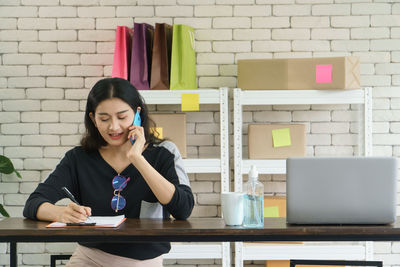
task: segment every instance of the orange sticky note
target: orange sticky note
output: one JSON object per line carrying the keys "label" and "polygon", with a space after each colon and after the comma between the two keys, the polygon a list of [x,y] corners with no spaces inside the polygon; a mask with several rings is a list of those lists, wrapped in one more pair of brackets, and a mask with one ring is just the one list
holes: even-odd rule
{"label": "orange sticky note", "polygon": [[330,64],[328,65],[316,65],[316,83],[331,83],[332,81],[332,65]]}
{"label": "orange sticky note", "polygon": [[184,111],[199,111],[199,94],[197,93],[191,93],[189,94],[181,94],[181,110]]}
{"label": "orange sticky note", "polygon": [[151,127],[150,130],[151,133],[156,137],[160,139],[163,139],[163,128],[161,127]]}

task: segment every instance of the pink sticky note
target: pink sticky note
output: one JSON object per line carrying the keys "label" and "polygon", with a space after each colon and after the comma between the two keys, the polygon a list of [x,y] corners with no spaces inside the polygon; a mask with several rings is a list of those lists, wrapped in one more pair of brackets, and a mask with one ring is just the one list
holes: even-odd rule
{"label": "pink sticky note", "polygon": [[316,83],[331,83],[332,81],[332,65],[330,64],[328,65],[316,65]]}

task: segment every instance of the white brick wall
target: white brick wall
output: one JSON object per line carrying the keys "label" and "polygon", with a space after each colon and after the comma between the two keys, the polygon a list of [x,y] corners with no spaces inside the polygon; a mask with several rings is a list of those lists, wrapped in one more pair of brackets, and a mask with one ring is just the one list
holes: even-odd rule
{"label": "white brick wall", "polygon": [[[115,31],[117,25],[132,26],[134,22],[187,24],[195,28],[198,84],[200,88],[237,87],[236,61],[245,58],[271,58],[354,55],[361,58],[362,86],[373,86],[373,151],[375,155],[400,156],[400,2],[389,0],[209,0],[200,1],[187,0],[2,0],[0,7],[0,153],[10,157],[23,176],[22,181],[16,179],[15,175],[1,175],[0,200],[14,216],[21,216],[23,203],[39,181],[45,179],[67,150],[78,144],[83,130],[83,114],[89,90],[98,79],[111,75],[113,58]],[[307,155],[352,155],[358,152],[358,113],[352,105],[312,105],[290,106],[246,106],[243,115],[244,124],[243,155],[247,155],[247,123],[306,123],[307,133]],[[219,157],[219,107],[202,105],[201,112],[187,112],[188,152],[189,157]],[[219,200],[220,178],[218,174],[190,174],[196,201],[193,217],[211,217],[220,216]],[[70,254],[76,244],[50,244],[19,244],[20,266],[48,266],[49,253],[65,252]],[[374,245],[375,259],[383,259],[385,266],[400,266],[400,242],[379,242]],[[266,175],[261,178],[267,194],[285,195],[285,177]],[[165,264],[198,265],[220,265],[220,260],[171,260]],[[179,111],[179,105],[151,106],[155,111]],[[3,243],[0,247],[0,265],[7,265],[9,259]],[[262,266],[264,262],[254,261],[245,264]]]}

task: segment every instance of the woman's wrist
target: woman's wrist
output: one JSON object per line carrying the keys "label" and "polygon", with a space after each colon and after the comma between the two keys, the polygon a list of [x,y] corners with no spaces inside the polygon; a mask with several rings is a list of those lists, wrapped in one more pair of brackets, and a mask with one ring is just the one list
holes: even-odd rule
{"label": "woman's wrist", "polygon": [[65,221],[63,219],[64,216],[63,215],[65,211],[68,208],[65,206],[55,206],[57,207],[56,212],[56,221],[61,222]]}
{"label": "woman's wrist", "polygon": [[135,167],[137,165],[146,160],[145,159],[143,156],[144,155],[139,154],[141,155],[131,155],[129,159],[133,165],[134,163]]}
{"label": "woman's wrist", "polygon": [[37,219],[45,221],[62,221],[62,216],[66,207],[62,206],[57,206],[48,202],[43,202],[39,207],[36,215]]}

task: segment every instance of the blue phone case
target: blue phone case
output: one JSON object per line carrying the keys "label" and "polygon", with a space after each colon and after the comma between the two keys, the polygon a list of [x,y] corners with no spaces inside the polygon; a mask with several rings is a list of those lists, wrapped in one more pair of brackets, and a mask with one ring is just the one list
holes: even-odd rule
{"label": "blue phone case", "polygon": [[[142,126],[141,125],[141,123],[140,110],[137,110],[135,114],[134,120],[132,125]],[[131,136],[130,140],[132,145],[133,145],[136,139],[136,135],[134,139],[133,140]]]}

